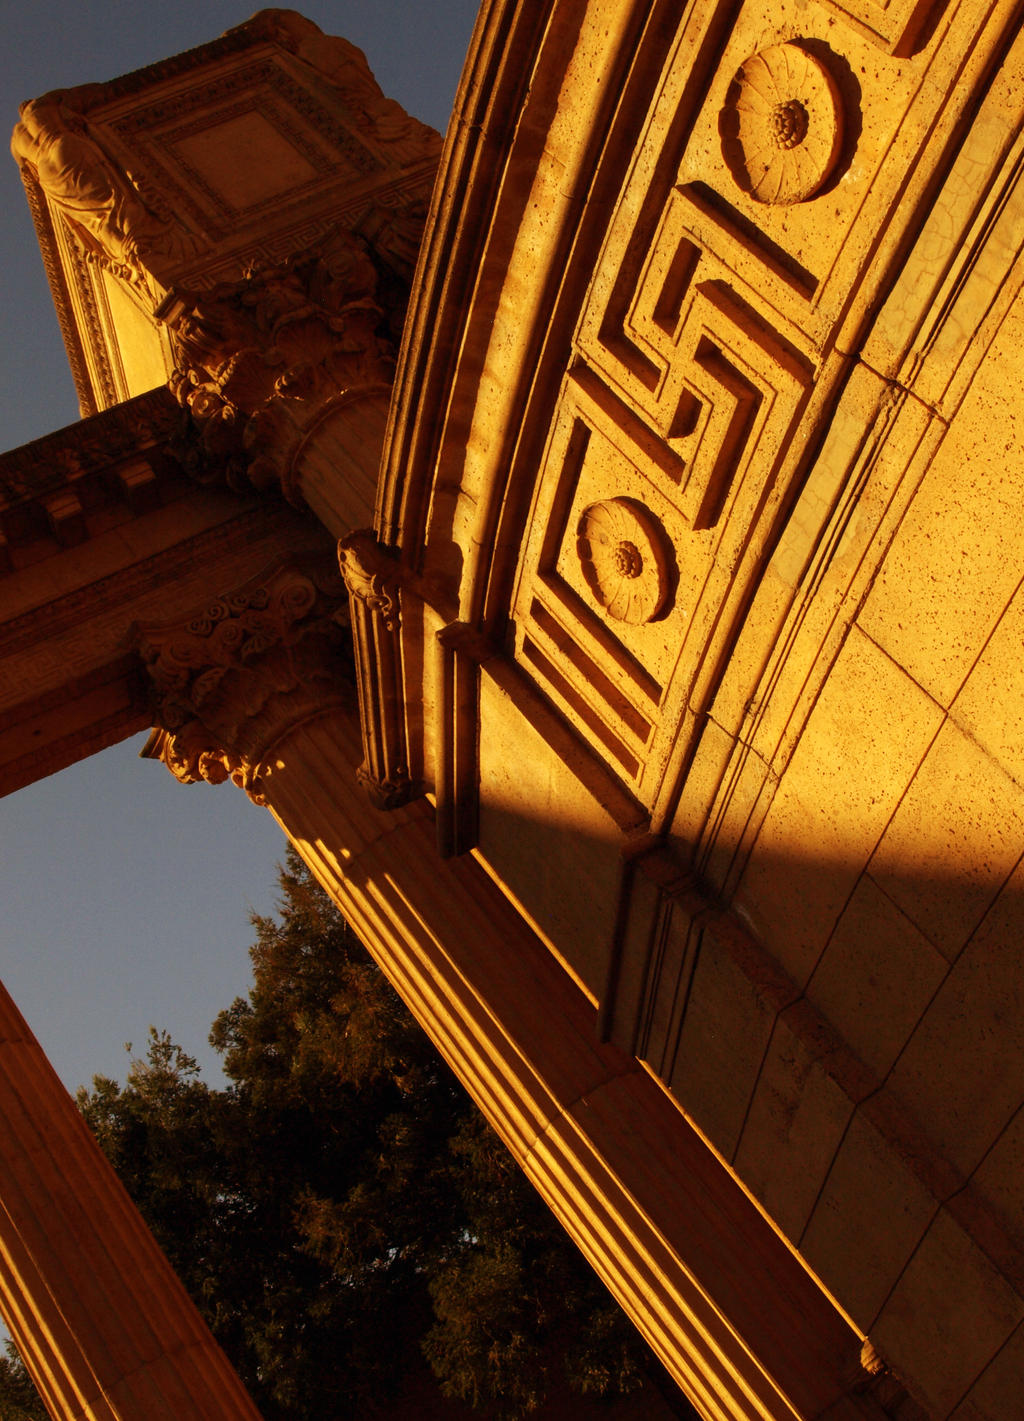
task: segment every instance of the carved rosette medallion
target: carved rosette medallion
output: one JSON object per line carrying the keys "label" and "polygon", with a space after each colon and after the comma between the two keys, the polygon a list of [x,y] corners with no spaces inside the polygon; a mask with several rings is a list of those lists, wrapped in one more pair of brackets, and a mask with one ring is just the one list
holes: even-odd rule
{"label": "carved rosette medallion", "polygon": [[806,201],[822,188],[835,169],[843,142],[843,110],[837,87],[825,67],[796,44],[786,43],[768,47],[747,60],[734,77],[720,119],[723,155],[737,185],[761,203],[788,205]]}
{"label": "carved rosette medallion", "polygon": [[577,551],[584,579],[595,600],[609,617],[634,625],[651,621],[664,609],[670,590],[669,570],[671,555],[667,537],[661,523],[643,505],[626,498],[615,498],[593,504],[584,510],[577,527]]}
{"label": "carved rosette medallion", "polygon": [[158,726],[143,754],[162,760],[179,781],[219,783],[230,778],[261,803],[261,767],[272,746],[291,729],[334,705],[352,701],[350,651],[339,576],[330,567],[302,571],[284,562],[231,595],[215,600],[188,621],[136,628],[137,643],[150,686],[154,720]]}

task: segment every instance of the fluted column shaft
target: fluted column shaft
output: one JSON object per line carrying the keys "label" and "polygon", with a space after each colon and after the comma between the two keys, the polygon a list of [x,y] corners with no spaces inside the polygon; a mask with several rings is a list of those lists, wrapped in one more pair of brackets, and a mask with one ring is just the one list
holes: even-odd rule
{"label": "fluted column shaft", "polygon": [[261,787],[271,811],[607,1285],[624,1305],[705,1417],[718,1421],[819,1417],[876,1415],[845,1399],[850,1379],[858,1373],[859,1339],[653,1080],[632,1057],[597,1039],[593,1009],[482,867],[470,856],[443,862],[437,857],[432,810],[425,800],[385,814],[370,807],[355,777],[362,750],[355,708],[341,707],[290,732],[262,764]]}
{"label": "fluted column shaft", "polygon": [[327,405],[292,457],[286,485],[289,496],[300,505],[305,505],[337,539],[353,531],[373,526],[378,472],[388,414],[390,390],[387,386],[371,386],[346,392]]}
{"label": "fluted column shaft", "polygon": [[0,985],[0,1304],[10,1330],[54,1421],[259,1421],[259,1414],[164,1257],[7,992]]}

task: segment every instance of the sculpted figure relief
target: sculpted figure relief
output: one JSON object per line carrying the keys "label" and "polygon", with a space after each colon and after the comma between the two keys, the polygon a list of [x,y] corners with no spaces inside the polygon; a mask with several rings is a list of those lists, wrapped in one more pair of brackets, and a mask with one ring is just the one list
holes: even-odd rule
{"label": "sculpted figure relief", "polygon": [[85,111],[91,91],[103,92],[99,85],[52,92],[23,105],[12,138],[12,151],[18,162],[31,164],[43,189],[89,252],[108,258],[139,284],[146,285],[144,266],[151,264],[154,255],[174,259],[186,258],[195,248],[195,238],[158,215],[148,206],[128,174],[121,173],[92,133]]}

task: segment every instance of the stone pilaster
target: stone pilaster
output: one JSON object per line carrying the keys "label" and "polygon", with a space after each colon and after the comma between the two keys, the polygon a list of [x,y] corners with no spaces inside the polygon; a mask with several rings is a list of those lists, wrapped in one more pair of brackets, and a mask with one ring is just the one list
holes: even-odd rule
{"label": "stone pilaster", "polygon": [[6,991],[0,986],[0,1298],[7,1323],[54,1421],[259,1421],[257,1411],[156,1244]]}
{"label": "stone pilaster", "polygon": [[307,721],[280,742],[259,775],[266,804],[612,1294],[622,1303],[677,1381],[705,1416],[720,1421],[807,1421],[829,1412],[831,1421],[881,1421],[873,1398],[861,1396],[860,1339],[657,1084],[631,1056],[599,1040],[594,1010],[522,916],[472,855],[439,861],[433,810],[425,799],[385,812],[367,804],[357,775],[364,746],[351,709]]}
{"label": "stone pilaster", "polygon": [[407,726],[401,641],[401,585],[404,573],[397,561],[382,550],[371,532],[358,530],[339,542],[339,562],[350,596],[350,612],[364,756],[358,776],[377,808],[394,809],[422,791],[410,777],[410,750]]}

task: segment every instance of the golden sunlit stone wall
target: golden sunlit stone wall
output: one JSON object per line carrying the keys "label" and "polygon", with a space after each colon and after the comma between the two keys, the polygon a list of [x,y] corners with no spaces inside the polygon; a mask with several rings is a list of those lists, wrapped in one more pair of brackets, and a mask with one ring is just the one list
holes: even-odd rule
{"label": "golden sunlit stone wall", "polygon": [[[461,578],[441,661],[426,668],[442,845],[475,850],[597,1010],[597,1027],[645,1062],[878,1353],[935,1417],[1018,1415],[1024,1338],[1019,1110],[1024,1080],[1016,866],[1024,844],[1018,761],[1020,522],[1021,46],[1014,6],[762,6],[624,7],[561,5],[536,59],[501,179],[467,200],[453,229],[476,264],[427,505],[409,498],[386,528],[445,585],[460,549]],[[614,111],[592,75],[617,75]]]}
{"label": "golden sunlit stone wall", "polygon": [[[929,1359],[931,1396],[948,1411],[958,1401],[965,1370],[976,1368],[989,1406],[1019,1398],[1022,1229],[1020,1102],[1024,1070],[1021,870],[1024,818],[1020,749],[1021,645],[1019,473],[1024,405],[1020,354],[1024,312],[1003,290],[999,317],[973,339],[986,353],[969,384],[962,378],[980,354],[962,341],[960,367],[930,368],[913,386],[940,394],[930,414],[914,403],[890,435],[871,497],[881,507],[887,477],[909,456],[911,468],[894,492],[878,540],[884,550],[761,824],[733,900],[803,994],[772,1031],[734,1157],[737,1169],[755,1187],[804,1255],[897,1366],[916,1351]],[[839,1084],[826,1041],[803,1040],[793,1021],[807,1005],[818,1010],[866,1069],[859,1080]],[[984,297],[1002,276],[992,246],[963,278],[974,286],[972,311],[985,315]]]}

